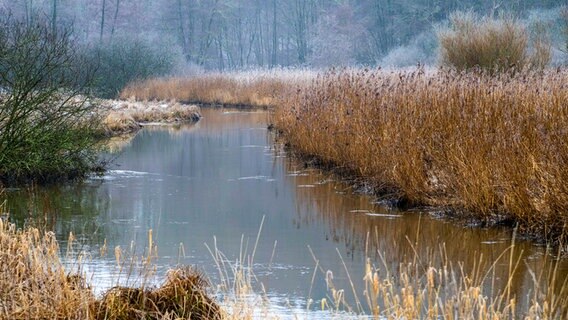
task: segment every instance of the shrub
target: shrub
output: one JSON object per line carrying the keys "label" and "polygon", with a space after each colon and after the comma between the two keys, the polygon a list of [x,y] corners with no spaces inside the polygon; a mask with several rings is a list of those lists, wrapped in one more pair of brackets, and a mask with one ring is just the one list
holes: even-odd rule
{"label": "shrub", "polygon": [[155,289],[139,288],[131,288],[118,286],[110,289],[97,304],[97,319],[113,320],[132,319],[183,319],[194,320],[203,319],[218,320],[222,319],[220,306],[206,294],[209,283],[205,276],[191,267],[186,267],[173,270],[168,273],[166,282],[160,287]]}
{"label": "shrub", "polygon": [[161,44],[151,43],[148,40],[136,39],[117,38],[111,42],[97,45],[93,48],[86,48],[86,56],[97,65],[96,80],[94,84],[94,93],[105,98],[114,98],[129,83],[138,80],[144,80],[150,77],[162,76],[171,72],[176,64],[178,56],[175,49],[170,48]]}
{"label": "shrub", "polygon": [[546,45],[546,41],[537,40],[534,44],[535,49],[532,55],[528,55],[529,36],[524,26],[511,17],[502,17],[497,19],[486,17],[480,17],[471,12],[456,12],[450,15],[450,27],[439,31],[438,35],[440,43],[442,63],[460,70],[465,70],[478,68],[492,73],[510,70],[518,70],[530,67],[542,68],[547,65],[551,58],[550,47]]}
{"label": "shrub", "polygon": [[53,232],[43,232],[36,228],[19,229],[13,224],[0,219],[0,319],[75,319],[98,320],[145,319],[208,319],[215,320],[222,319],[222,310],[215,300],[208,296],[209,282],[203,274],[191,267],[181,267],[170,271],[165,282],[158,288],[132,288],[115,286],[97,299],[85,276],[81,274],[82,266],[80,259],[72,269],[60,258],[61,248]]}
{"label": "shrub", "polygon": [[92,74],[88,68],[83,67],[72,41],[72,29],[67,27],[53,30],[46,19],[35,18],[33,23],[20,22],[8,14],[1,14],[0,19],[0,182],[7,184],[26,182],[30,180],[42,182],[65,178],[74,178],[84,175],[96,166],[95,142],[95,132],[98,126],[98,120],[94,115],[92,108],[79,94],[87,85]]}

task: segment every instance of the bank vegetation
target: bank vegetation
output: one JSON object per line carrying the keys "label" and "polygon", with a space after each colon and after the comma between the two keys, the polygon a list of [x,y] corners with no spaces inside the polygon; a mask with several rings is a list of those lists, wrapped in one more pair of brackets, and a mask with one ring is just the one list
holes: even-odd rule
{"label": "bank vegetation", "polygon": [[0,319],[75,319],[79,320],[160,319],[221,319],[221,310],[218,304],[210,297],[208,280],[201,272],[189,267],[183,267],[170,271],[160,287],[126,287],[117,285],[101,295],[96,296],[82,269],[81,262],[65,264],[61,258],[62,251],[54,233],[30,227],[19,230],[15,225],[0,219]]}

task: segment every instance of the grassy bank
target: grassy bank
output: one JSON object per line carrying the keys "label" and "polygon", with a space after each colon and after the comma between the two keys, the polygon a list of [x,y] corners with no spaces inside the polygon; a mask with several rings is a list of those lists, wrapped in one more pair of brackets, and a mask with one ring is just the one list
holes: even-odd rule
{"label": "grassy bank", "polygon": [[276,109],[274,120],[292,149],[348,169],[370,180],[375,186],[377,192],[391,194],[410,203],[452,207],[457,215],[476,217],[487,223],[519,224],[520,232],[549,241],[566,244],[568,233],[567,225],[568,131],[568,89],[565,85],[568,72],[525,73],[514,76],[502,75],[493,77],[471,73],[438,72],[426,75],[421,69],[411,73],[350,70],[325,74],[295,94],[285,96]]}
{"label": "grassy bank", "polygon": [[94,104],[96,104],[102,119],[102,130],[106,136],[116,136],[136,132],[145,125],[156,123],[165,124],[174,124],[191,122],[195,122],[199,120],[201,116],[198,107],[194,105],[186,105],[169,101],[148,101],[142,102],[121,100],[109,100],[95,99]]}
{"label": "grassy bank", "polygon": [[[361,70],[329,71],[316,77],[313,73],[299,72],[294,76],[287,74],[280,79],[276,76],[206,75],[189,79],[164,79],[135,84],[126,88],[122,95],[140,99],[163,98],[218,103],[265,105],[252,101],[264,101],[274,107],[274,123],[294,152],[311,156],[362,177],[373,184],[377,194],[390,196],[415,205],[430,205],[448,207],[457,216],[477,219],[487,224],[518,224],[521,234],[560,244],[568,241],[568,184],[568,130],[568,90],[565,85],[568,71],[552,70],[541,73],[522,73],[495,76],[430,70],[401,71]],[[159,97],[158,92],[168,93]]]}

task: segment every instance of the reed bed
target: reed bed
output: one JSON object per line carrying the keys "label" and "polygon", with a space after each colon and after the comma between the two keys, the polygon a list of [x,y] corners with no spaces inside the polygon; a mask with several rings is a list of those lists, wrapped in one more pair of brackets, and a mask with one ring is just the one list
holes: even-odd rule
{"label": "reed bed", "polygon": [[321,161],[347,170],[372,182],[377,193],[390,195],[413,204],[451,207],[453,214],[463,217],[473,217],[485,223],[518,224],[521,234],[564,245],[568,235],[568,161],[568,72],[559,70],[541,73],[503,74],[494,76],[446,71],[427,73],[419,69],[412,72],[392,72],[356,70],[331,71],[320,76],[309,84],[281,97],[275,109],[274,121],[291,149],[303,155],[315,156]]}
{"label": "reed bed", "polygon": [[[71,273],[60,260],[60,248],[52,232],[42,232],[34,228],[18,229],[12,224],[0,220],[0,319],[243,319],[277,319],[280,313],[275,314],[262,284],[258,282],[254,272],[254,248],[251,254],[245,251],[233,262],[215,246],[209,248],[219,272],[220,279],[217,290],[218,303],[207,295],[209,283],[203,274],[190,267],[181,267],[169,272],[166,281],[159,287],[144,285],[137,287],[114,286],[100,297],[95,296],[85,278],[80,274],[81,259],[76,266],[78,273]],[[351,283],[351,288],[340,288],[334,285],[333,272],[322,267],[314,254],[315,267],[313,281],[324,281],[329,289],[328,296],[309,301],[304,316],[323,316],[338,318],[411,319],[514,319],[521,316],[527,319],[553,319],[568,316],[568,286],[558,276],[557,265],[553,259],[542,269],[531,272],[532,278],[526,286],[532,287],[520,296],[511,287],[521,261],[517,259],[514,244],[493,261],[484,261],[482,255],[472,271],[464,271],[463,266],[449,263],[446,257],[443,263],[426,262],[438,260],[417,254],[393,269],[378,251],[382,264],[374,265],[368,258],[362,287]],[[147,255],[140,258],[127,259],[118,247],[115,252],[119,269],[130,272],[134,265],[140,265],[144,271],[140,277],[152,276],[152,258],[155,254],[155,248],[150,231]],[[509,272],[502,280],[506,285],[494,292],[491,283],[496,281],[494,271],[497,264],[509,265]],[[442,247],[433,254],[447,257]],[[542,278],[549,278],[547,282],[557,285],[540,285]],[[147,278],[143,278],[141,283],[152,282]],[[352,293],[353,299],[345,298]],[[260,240],[260,231],[255,246]],[[316,276],[321,271],[322,277]]]}
{"label": "reed bed", "polygon": [[[547,256],[541,268],[532,270],[522,259],[513,234],[511,245],[506,248],[495,258],[488,258],[482,254],[476,254],[473,266],[467,270],[462,262],[454,263],[450,261],[444,244],[428,253],[420,253],[414,248],[414,254],[402,259],[401,263],[393,264],[382,252],[373,250],[366,252],[366,262],[361,279],[349,272],[339,250],[337,259],[343,263],[345,270],[330,270],[321,265],[316,253],[309,248],[315,263],[311,286],[317,281],[325,282],[328,292],[325,297],[308,297],[305,313],[294,313],[291,309],[283,314],[296,318],[371,319],[533,319],[560,319],[568,316],[568,280],[562,278],[557,258]],[[217,266],[220,281],[218,287],[224,294],[223,305],[228,311],[229,319],[277,319],[271,308],[269,298],[262,283],[258,283],[254,270],[254,255],[262,227],[262,222],[252,254],[242,249],[237,259],[232,262],[215,244],[208,248]],[[525,280],[523,290],[516,290],[516,278],[524,267],[529,268],[529,277]],[[334,271],[348,279],[348,287],[337,287]],[[373,241],[369,232],[366,242]],[[501,272],[496,269],[505,267],[506,272]],[[369,258],[370,255],[377,255],[378,259]]]}
{"label": "reed bed", "polygon": [[115,286],[100,297],[95,296],[85,277],[81,272],[81,260],[77,263],[75,272],[63,264],[60,258],[61,250],[53,232],[42,232],[35,228],[17,229],[15,225],[0,219],[0,319],[78,319],[82,320],[145,319],[221,319],[222,315],[220,307],[208,294],[209,284],[204,275],[190,267],[183,267],[170,271],[165,282],[160,287],[152,288],[147,286],[133,287]]}
{"label": "reed bed", "polygon": [[0,219],[0,319],[93,319],[92,304],[96,299],[82,277],[68,274],[65,270],[59,258],[60,251],[53,232],[41,233],[36,229],[17,230],[13,224],[7,223]]}
{"label": "reed bed", "polygon": [[228,73],[224,74],[218,73],[213,73],[201,75],[191,78],[174,78],[152,79],[131,84],[121,91],[120,99],[135,99],[140,101],[167,100],[173,100],[191,104],[226,105],[246,107],[266,107],[273,106],[277,98],[289,88],[290,84],[303,83],[314,77],[315,72],[307,70],[284,70],[277,69],[273,70]]}
{"label": "reed bed", "polygon": [[[515,245],[513,244],[494,261],[484,261],[482,256],[478,256],[478,262],[470,272],[465,272],[461,263],[455,264],[446,261],[441,264],[427,263],[428,259],[424,256],[415,256],[413,260],[401,263],[396,270],[389,269],[387,261],[382,260],[382,265],[376,266],[367,259],[364,281],[364,289],[358,288],[351,283],[351,288],[336,288],[333,283],[333,273],[327,270],[325,280],[330,290],[329,300],[323,300],[322,305],[329,303],[332,309],[345,308],[349,310],[361,310],[367,308],[374,318],[388,319],[560,319],[568,316],[567,283],[555,278],[557,274],[556,264],[552,261],[542,270],[531,271],[533,278],[527,284],[527,290],[521,296],[513,293],[511,285],[521,261],[515,259]],[[504,280],[505,286],[503,290],[496,290],[493,286],[496,280],[494,269],[499,262],[509,266],[509,272]],[[351,291],[356,298],[350,306],[345,300],[344,296]],[[549,282],[560,282],[550,286],[540,286],[538,282],[547,277]],[[441,247],[435,254],[445,255]]]}

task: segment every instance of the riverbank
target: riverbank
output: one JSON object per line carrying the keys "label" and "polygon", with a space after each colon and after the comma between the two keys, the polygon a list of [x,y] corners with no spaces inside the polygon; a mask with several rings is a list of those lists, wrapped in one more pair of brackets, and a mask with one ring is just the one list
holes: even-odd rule
{"label": "riverbank", "polygon": [[156,124],[176,124],[196,122],[201,118],[198,106],[164,101],[147,101],[143,102],[97,99],[69,93],[54,94],[50,99],[24,103],[8,95],[0,93],[0,100],[2,119],[0,127],[0,148],[2,152],[0,159],[0,186],[11,187],[32,184],[49,184],[57,182],[82,179],[92,173],[104,171],[106,164],[100,161],[98,155],[101,147],[109,137],[122,136],[135,133],[145,125]]}
{"label": "riverbank", "polygon": [[[252,97],[267,97],[273,111],[273,123],[278,130],[280,138],[296,153],[314,158],[366,180],[376,194],[416,206],[436,206],[461,219],[476,219],[483,225],[502,225],[517,226],[520,234],[539,241],[562,245],[568,240],[568,190],[565,183],[568,178],[568,133],[565,129],[568,125],[568,89],[565,85],[568,74],[567,70],[548,70],[542,73],[519,73],[513,76],[505,75],[494,76],[436,70],[392,71],[347,69],[317,75],[299,72],[295,77],[260,77],[244,80],[229,74],[224,77],[205,75],[190,79],[155,80],[130,86],[122,93],[132,97],[148,98],[152,92],[169,92],[167,97],[174,100],[180,92],[192,92],[190,96],[179,96],[180,100],[200,100],[205,103],[249,103]],[[238,83],[241,95],[224,100],[217,98],[227,82]]]}
{"label": "riverbank", "polygon": [[143,126],[153,124],[173,124],[197,122],[201,117],[199,109],[196,105],[188,105],[170,101],[151,101],[113,100],[95,99],[92,103],[96,105],[102,118],[102,129],[105,136],[115,136],[134,133],[141,129]]}
{"label": "riverbank", "polygon": [[205,74],[192,78],[161,78],[132,83],[126,86],[120,93],[120,99],[126,99],[138,101],[176,101],[188,104],[219,105],[235,107],[247,107],[266,108],[275,106],[283,95],[293,86],[302,86],[317,76],[317,72],[301,69],[297,70],[273,69],[274,70],[225,73],[213,73]]}
{"label": "riverbank", "polygon": [[566,159],[568,148],[566,137],[568,89],[564,85],[568,76],[567,72],[526,73],[513,76],[504,75],[496,76],[443,72],[428,74],[420,70],[411,73],[349,70],[342,72],[325,74],[277,107],[274,120],[286,142],[296,151],[353,171],[356,175],[367,178],[377,194],[389,194],[405,203],[447,208],[453,216],[467,219],[476,218],[486,225],[503,224],[518,227],[519,232],[536,240],[560,245],[565,244],[568,234],[566,208],[568,192],[564,183],[568,175]]}

